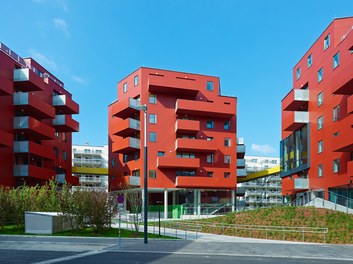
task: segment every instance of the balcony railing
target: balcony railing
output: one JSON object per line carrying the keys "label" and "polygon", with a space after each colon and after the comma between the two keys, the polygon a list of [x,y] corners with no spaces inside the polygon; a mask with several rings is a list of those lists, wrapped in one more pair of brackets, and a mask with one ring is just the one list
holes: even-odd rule
{"label": "balcony railing", "polygon": [[55,111],[53,107],[47,103],[46,103],[37,96],[31,93],[25,93],[27,92],[23,93],[14,93],[14,104],[16,109],[22,111],[23,111],[29,115],[39,119],[53,119],[55,116]]}
{"label": "balcony railing", "polygon": [[99,183],[104,181],[101,178],[97,177],[87,177],[81,176],[80,178],[79,176],[80,183],[88,183],[86,182]]}
{"label": "balcony railing", "polygon": [[96,165],[98,166],[102,164],[102,160],[100,159],[93,159],[77,158],[73,158],[72,161],[75,164],[79,164],[92,165]]}
{"label": "balcony railing", "polygon": [[79,112],[79,105],[75,102],[74,102],[70,96],[66,95],[53,95],[52,100],[52,105],[56,108],[59,113],[66,114],[78,114]]}
{"label": "balcony railing", "polygon": [[236,164],[237,167],[245,167],[246,163],[245,165],[245,159],[237,159]]}
{"label": "balcony railing", "polygon": [[28,68],[23,68],[21,69],[14,69],[14,78],[15,86],[19,88],[23,91],[42,91],[44,86],[44,82],[43,78]]}
{"label": "balcony railing", "polygon": [[140,186],[140,176],[136,176],[130,175],[129,176],[125,176],[126,183],[131,186]]}
{"label": "balcony railing", "polygon": [[65,132],[78,132],[79,130],[79,124],[77,121],[73,120],[71,116],[67,115],[56,115],[54,120],[53,121],[53,125],[58,131]]}
{"label": "balcony railing", "polygon": [[38,139],[44,139],[42,140],[50,139],[54,139],[55,137],[55,129],[52,127],[42,122],[31,117],[25,116],[21,116],[19,117],[14,117],[14,129],[18,130],[27,134],[34,136]]}
{"label": "balcony railing", "polygon": [[128,153],[136,151],[140,149],[140,139],[135,138],[131,137],[126,137],[128,138],[120,138],[113,142],[112,146],[112,150],[113,152],[124,153]]}
{"label": "balcony railing", "polygon": [[236,169],[237,177],[243,177],[247,175],[246,169]]}

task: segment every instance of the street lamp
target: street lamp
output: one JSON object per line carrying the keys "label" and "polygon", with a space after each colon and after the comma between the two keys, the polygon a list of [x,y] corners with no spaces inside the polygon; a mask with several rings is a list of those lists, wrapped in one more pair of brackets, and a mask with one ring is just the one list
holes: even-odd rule
{"label": "street lamp", "polygon": [[148,242],[148,234],[147,230],[148,226],[147,223],[148,215],[148,211],[147,196],[148,198],[147,191],[147,142],[147,105],[141,105],[137,108],[139,108],[139,110],[144,112],[144,188],[143,201],[144,221],[144,243],[147,244]]}

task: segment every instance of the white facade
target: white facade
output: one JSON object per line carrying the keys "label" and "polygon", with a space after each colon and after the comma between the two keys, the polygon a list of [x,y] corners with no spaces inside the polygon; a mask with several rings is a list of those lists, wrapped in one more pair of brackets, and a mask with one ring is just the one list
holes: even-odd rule
{"label": "white facade", "polygon": [[[280,174],[275,174],[270,176],[247,182],[238,184],[237,187],[242,187],[245,189],[245,193],[244,197],[239,199],[238,209],[254,209],[260,207],[265,207],[281,205],[282,203],[282,182]],[[260,171],[274,167],[279,166],[280,162],[280,159],[275,157],[249,156],[245,156],[245,163],[246,173],[249,174],[255,172]]]}
{"label": "white facade", "polygon": [[73,174],[79,177],[79,183],[80,189],[100,191],[108,191],[108,145],[101,146],[79,145],[72,145],[72,158]]}

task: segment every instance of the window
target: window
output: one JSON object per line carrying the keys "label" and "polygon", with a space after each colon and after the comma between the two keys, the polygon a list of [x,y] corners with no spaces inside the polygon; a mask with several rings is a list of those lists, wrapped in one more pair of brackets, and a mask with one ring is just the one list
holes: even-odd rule
{"label": "window", "polygon": [[214,163],[214,154],[207,154],[207,163]]}
{"label": "window", "polygon": [[207,123],[207,128],[212,129],[214,128],[214,121],[212,120],[208,120]]}
{"label": "window", "polygon": [[55,132],[55,137],[58,138],[59,138],[59,132]]}
{"label": "window", "polygon": [[129,162],[128,161],[129,156],[126,154],[124,154],[123,157],[123,162],[125,163]]}
{"label": "window", "polygon": [[330,34],[329,34],[325,37],[324,42],[324,50],[326,50],[330,45]]}
{"label": "window", "polygon": [[195,153],[191,153],[177,152],[176,157],[179,158],[195,158]]}
{"label": "window", "polygon": [[322,177],[323,175],[323,166],[324,165],[320,164],[318,166],[318,177]]}
{"label": "window", "polygon": [[150,142],[156,142],[156,132],[150,132],[149,135]]}
{"label": "window", "polygon": [[333,173],[338,173],[340,169],[340,159],[337,159],[333,160]]}
{"label": "window", "polygon": [[230,172],[224,172],[224,178],[230,178],[231,176]]}
{"label": "window", "polygon": [[165,156],[165,152],[163,151],[158,151],[158,156]]}
{"label": "window", "polygon": [[134,86],[137,86],[138,84],[138,75],[134,76]]}
{"label": "window", "polygon": [[323,92],[322,92],[318,94],[317,99],[317,105],[320,106],[322,105],[323,101]]}
{"label": "window", "polygon": [[213,137],[207,137],[207,140],[210,141],[214,139]]}
{"label": "window", "polygon": [[128,89],[127,84],[128,83],[124,83],[123,86],[123,93],[126,93],[127,91],[127,87]]}
{"label": "window", "polygon": [[214,89],[214,83],[211,81],[207,81],[207,91],[213,91]]}
{"label": "window", "polygon": [[323,127],[323,116],[320,116],[318,119],[318,130],[321,130]]}
{"label": "window", "polygon": [[225,138],[224,141],[224,146],[229,147],[231,146],[231,139],[229,138]]}
{"label": "window", "polygon": [[154,170],[149,170],[149,178],[156,178],[156,171]]}
{"label": "window", "polygon": [[213,172],[207,172],[207,176],[209,177],[213,177]]}
{"label": "window", "polygon": [[58,158],[59,156],[59,149],[56,147],[54,147],[55,157]]}
{"label": "window", "polygon": [[157,122],[157,118],[156,114],[149,114],[149,123],[152,124],[156,124]]}
{"label": "window", "polygon": [[318,153],[322,153],[323,151],[323,140],[319,140],[321,141],[318,141]]}
{"label": "window", "polygon": [[337,106],[333,108],[333,120],[332,118],[333,122],[334,122],[340,119],[340,106]]}
{"label": "window", "polygon": [[194,176],[196,175],[196,171],[194,170],[177,170],[176,172],[176,176]]}
{"label": "window", "polygon": [[113,158],[111,162],[112,167],[115,167],[116,162],[116,158]]}
{"label": "window", "polygon": [[339,62],[340,56],[339,57],[340,53],[338,52],[333,56],[333,68],[335,68],[339,65],[340,61]]}
{"label": "window", "polygon": [[296,79],[298,80],[301,76],[301,68],[299,67],[296,71]]}
{"label": "window", "polygon": [[323,78],[323,68],[320,68],[318,72],[318,82],[321,82]]}
{"label": "window", "polygon": [[310,54],[307,59],[307,64],[308,68],[310,68],[312,64],[312,54]]}
{"label": "window", "polygon": [[139,151],[135,151],[134,154],[134,160],[138,160],[140,156],[140,152]]}
{"label": "window", "polygon": [[133,170],[132,172],[132,176],[140,176],[140,171],[138,168],[137,170]]}
{"label": "window", "polygon": [[156,104],[156,99],[157,101],[156,96],[155,94],[150,94],[149,97],[149,103],[152,104]]}
{"label": "window", "polygon": [[224,130],[230,130],[230,128],[231,122],[229,121],[225,121],[224,124]]}
{"label": "window", "polygon": [[226,164],[230,164],[231,162],[231,156],[229,155],[224,155],[224,163]]}

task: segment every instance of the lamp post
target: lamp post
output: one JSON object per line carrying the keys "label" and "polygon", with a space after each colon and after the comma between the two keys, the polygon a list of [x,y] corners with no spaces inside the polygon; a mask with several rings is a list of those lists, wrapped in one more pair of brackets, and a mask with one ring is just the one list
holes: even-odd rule
{"label": "lamp post", "polygon": [[147,244],[148,242],[148,234],[147,230],[148,226],[147,224],[148,214],[148,209],[147,196],[148,198],[147,191],[147,142],[147,105],[139,105],[139,110],[144,112],[144,187],[143,191],[144,191],[143,197],[143,201],[144,221],[144,243]]}

